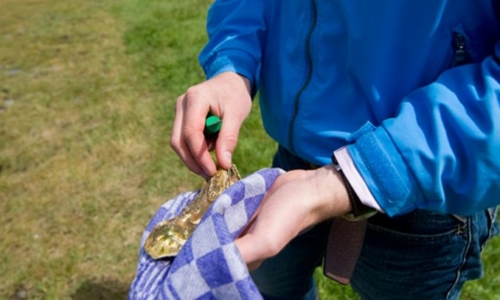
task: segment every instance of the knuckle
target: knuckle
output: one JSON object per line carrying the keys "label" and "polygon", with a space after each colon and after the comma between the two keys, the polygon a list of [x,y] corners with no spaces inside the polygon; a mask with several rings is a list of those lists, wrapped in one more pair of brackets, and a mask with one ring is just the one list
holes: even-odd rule
{"label": "knuckle", "polygon": [[184,93],[183,95],[179,96],[176,101],[176,109],[180,108],[181,106],[182,108],[182,104],[184,101],[185,97]]}
{"label": "knuckle", "polygon": [[231,146],[236,147],[236,146],[238,142],[238,136],[235,134],[228,134],[224,136],[224,139],[226,144]]}
{"label": "knuckle", "polygon": [[172,137],[170,139],[170,147],[177,152],[178,149],[180,148],[179,145],[178,141]]}
{"label": "knuckle", "polygon": [[170,137],[169,143],[171,148],[177,153],[179,154],[182,153],[182,146],[183,144],[181,138],[178,134],[172,134]]}
{"label": "knuckle", "polygon": [[189,141],[196,135],[196,131],[195,129],[189,126],[185,126],[183,129],[182,134],[184,140]]}
{"label": "knuckle", "polygon": [[194,86],[187,89],[185,95],[186,101],[190,102],[196,99],[200,96],[200,92],[198,87]]}
{"label": "knuckle", "polygon": [[177,97],[177,103],[182,102],[186,95],[185,93]]}

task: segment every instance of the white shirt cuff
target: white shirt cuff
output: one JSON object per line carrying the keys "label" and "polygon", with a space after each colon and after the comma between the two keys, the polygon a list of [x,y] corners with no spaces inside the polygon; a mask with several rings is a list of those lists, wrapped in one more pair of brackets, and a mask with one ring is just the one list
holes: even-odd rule
{"label": "white shirt cuff", "polygon": [[365,205],[373,208],[381,212],[384,212],[379,205],[371,193],[366,184],[362,178],[353,162],[351,157],[345,146],[333,152],[344,174],[359,198],[361,202]]}

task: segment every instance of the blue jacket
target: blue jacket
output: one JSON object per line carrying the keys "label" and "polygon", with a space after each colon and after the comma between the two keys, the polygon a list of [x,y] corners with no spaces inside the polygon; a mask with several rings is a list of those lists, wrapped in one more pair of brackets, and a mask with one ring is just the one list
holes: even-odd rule
{"label": "blue jacket", "polygon": [[264,126],[269,135],[280,144],[304,159],[320,165],[329,163],[332,151],[346,145],[355,165],[382,209],[391,216],[419,209],[466,215],[500,204],[500,42],[500,26],[494,12],[500,0],[426,0],[422,1],[300,0],[218,0],[210,7],[207,24],[209,42],[200,54],[200,62],[208,78],[225,71],[234,71],[249,78],[259,95]]}

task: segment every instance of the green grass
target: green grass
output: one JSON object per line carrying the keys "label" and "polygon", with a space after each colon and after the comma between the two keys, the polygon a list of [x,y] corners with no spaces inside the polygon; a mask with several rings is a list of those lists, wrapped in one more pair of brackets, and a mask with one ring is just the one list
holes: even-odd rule
{"label": "green grass", "polygon": [[[199,186],[201,179],[187,171],[168,145],[176,97],[191,85],[204,79],[196,57],[206,39],[204,27],[206,11],[211,1],[203,0],[123,0],[58,1],[54,0],[1,0],[0,5],[0,212],[0,299],[58,299],[124,299],[135,273],[139,237],[150,217],[163,202],[179,193]],[[244,175],[269,165],[275,146],[262,130],[258,105],[254,102],[254,109],[240,133],[240,142],[233,159]],[[485,278],[468,284],[462,299],[492,299],[500,293],[499,239],[495,239],[485,250]],[[316,275],[322,299],[357,299],[349,287],[342,287],[323,278],[319,269]]]}

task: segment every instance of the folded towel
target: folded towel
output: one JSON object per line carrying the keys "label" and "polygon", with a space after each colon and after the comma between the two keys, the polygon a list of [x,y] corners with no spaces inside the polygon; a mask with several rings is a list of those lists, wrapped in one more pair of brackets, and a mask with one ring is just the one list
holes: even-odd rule
{"label": "folded towel", "polygon": [[129,300],[149,299],[262,299],[234,242],[246,225],[259,206],[264,196],[275,180],[284,171],[275,168],[261,170],[236,183],[219,196],[209,209],[192,235],[183,247],[175,259],[154,260],[150,258],[143,248],[147,236],[159,222],[172,218],[180,214],[183,208],[194,200],[198,192],[186,192],[163,204],[155,214],[143,234],[140,245],[139,259],[136,276],[132,283],[129,293]]}

